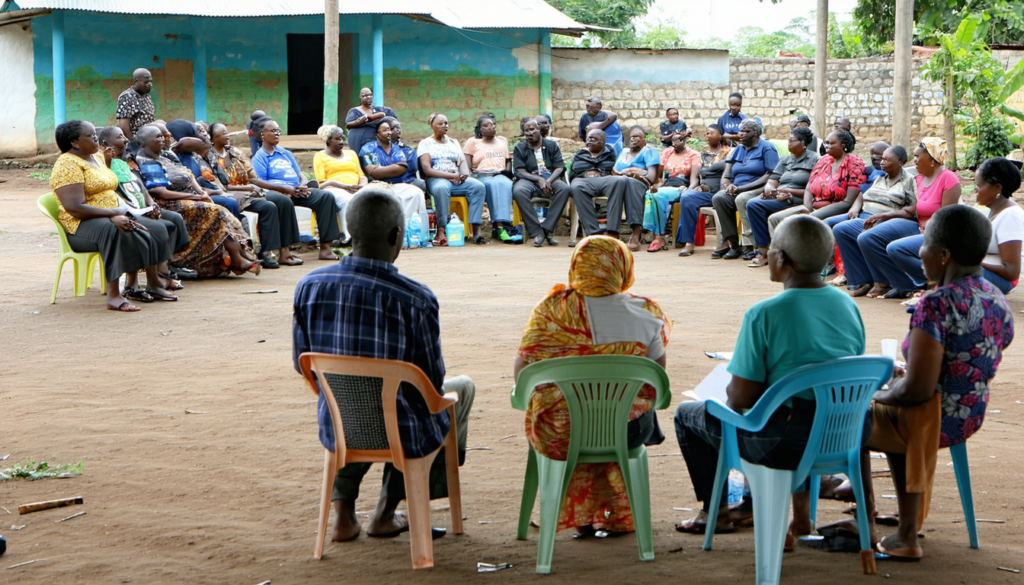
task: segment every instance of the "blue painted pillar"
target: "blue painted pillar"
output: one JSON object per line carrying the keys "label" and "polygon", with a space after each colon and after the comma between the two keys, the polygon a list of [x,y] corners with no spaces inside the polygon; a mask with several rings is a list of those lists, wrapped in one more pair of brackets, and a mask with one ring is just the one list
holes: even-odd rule
{"label": "blue painted pillar", "polygon": [[54,10],[52,14],[52,64],[54,112],[54,118],[55,126],[62,124],[66,121],[65,67],[65,61],[64,32],[65,26],[63,10]]}
{"label": "blue painted pillar", "polygon": [[383,34],[382,15],[378,14],[372,15],[373,76],[373,83],[374,105],[379,106],[383,106],[384,86],[383,59]]}
{"label": "blue painted pillar", "polygon": [[194,121],[207,120],[207,72],[206,67],[207,63],[206,48],[203,19],[194,17],[189,17],[193,35],[193,63]]}
{"label": "blue painted pillar", "polygon": [[549,29],[542,29],[539,42],[539,78],[540,106],[541,112],[549,116],[553,116],[553,109],[551,89],[551,41]]}

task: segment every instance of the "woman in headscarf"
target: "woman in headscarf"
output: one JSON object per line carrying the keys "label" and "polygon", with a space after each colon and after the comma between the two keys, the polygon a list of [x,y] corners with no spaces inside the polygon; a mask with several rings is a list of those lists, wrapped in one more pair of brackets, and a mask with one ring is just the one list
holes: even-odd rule
{"label": "woman in headscarf", "polygon": [[923,242],[923,234],[926,224],[938,209],[958,203],[962,192],[958,177],[943,166],[948,153],[945,140],[934,137],[926,137],[912,153],[918,174],[915,178],[917,198],[916,205],[917,220],[893,219],[874,226],[858,239],[858,245],[872,273],[880,276],[866,296],[873,298],[907,298],[927,284],[918,252]]}
{"label": "woman in headscarf", "polygon": [[373,105],[374,94],[371,89],[363,87],[360,91],[360,104],[350,109],[345,120],[348,131],[348,140],[354,152],[360,153],[364,145],[375,140],[377,127],[385,116],[397,118],[393,110],[386,107]]}
{"label": "woman in headscarf", "polygon": [[[333,194],[339,211],[340,229],[345,239],[349,239],[345,217],[345,209],[349,201],[356,192],[368,183],[363,171],[356,151],[346,148],[346,141],[343,131],[336,125],[326,125],[318,128],[317,136],[326,143],[326,148],[315,155],[313,160],[314,174],[320,188]],[[372,127],[376,129],[378,124]]]}
{"label": "woman in headscarf", "polygon": [[[626,245],[618,239],[604,236],[590,236],[575,247],[570,264],[568,285],[557,284],[534,309],[524,333],[514,366],[515,376],[529,364],[549,358],[592,355],[631,355],[648,357],[664,367],[666,362],[665,347],[669,341],[672,324],[656,302],[627,292],[634,282],[634,258]],[[625,486],[620,470],[615,463],[576,465],[559,515],[558,530],[574,527],[585,537],[599,530],[610,532],[631,532],[634,528]],[[569,439],[569,416],[565,398],[556,386],[547,385],[534,388],[526,416],[526,436],[538,454],[556,460],[566,460]],[[628,431],[630,448],[661,443],[664,439],[652,407],[655,396],[654,388],[646,386],[639,393],[631,410]]]}
{"label": "woman in headscarf", "polygon": [[196,125],[189,121],[182,119],[177,119],[166,124],[166,128],[175,141],[170,144],[165,144],[165,148],[174,152],[179,162],[191,172],[199,184],[215,203],[229,210],[233,216],[241,221],[243,217],[241,204],[243,197],[239,194],[227,194],[209,168],[204,172],[204,160],[201,152],[207,144],[201,136]]}

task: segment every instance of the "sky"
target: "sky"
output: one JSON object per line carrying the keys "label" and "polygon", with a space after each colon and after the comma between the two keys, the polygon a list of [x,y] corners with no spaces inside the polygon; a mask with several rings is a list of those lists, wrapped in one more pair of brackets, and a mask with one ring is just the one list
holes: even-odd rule
{"label": "sky", "polygon": [[[668,0],[656,0],[645,21],[649,22],[664,19],[674,19],[687,33],[687,40],[700,40],[714,37],[727,38],[726,27],[732,29],[744,26],[757,26],[770,33],[784,28],[794,17],[806,17],[817,8],[817,0],[782,0],[776,5],[770,0]],[[837,13],[840,20],[846,20],[857,4],[856,0],[829,0],[829,11]]]}

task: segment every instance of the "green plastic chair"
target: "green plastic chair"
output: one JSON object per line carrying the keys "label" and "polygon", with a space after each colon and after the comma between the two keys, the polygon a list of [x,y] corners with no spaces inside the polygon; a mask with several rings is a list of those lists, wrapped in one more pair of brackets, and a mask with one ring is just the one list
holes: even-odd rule
{"label": "green plastic chair", "polygon": [[75,280],[74,289],[75,296],[84,296],[88,288],[90,288],[95,267],[98,263],[101,272],[100,285],[101,293],[106,294],[106,282],[103,276],[103,264],[99,252],[74,252],[68,242],[66,231],[58,219],[59,209],[58,200],[52,192],[40,196],[36,203],[43,214],[53,221],[60,239],[59,258],[51,300],[51,305],[55,302],[63,265],[69,260],[73,262]]}
{"label": "green plastic chair", "polygon": [[671,398],[668,374],[659,364],[645,357],[617,355],[602,355],[548,359],[532,364],[521,371],[511,397],[512,407],[525,412],[534,388],[548,384],[555,384],[564,394],[569,411],[571,431],[566,461],[557,461],[538,455],[530,445],[518,526],[517,539],[525,541],[534,504],[539,488],[541,522],[536,573],[550,573],[556,529],[561,506],[572,474],[577,464],[615,462],[621,468],[634,521],[641,561],[654,560],[647,452],[645,446],[627,449],[627,424],[632,403],[645,383],[656,389],[655,409],[668,408]]}

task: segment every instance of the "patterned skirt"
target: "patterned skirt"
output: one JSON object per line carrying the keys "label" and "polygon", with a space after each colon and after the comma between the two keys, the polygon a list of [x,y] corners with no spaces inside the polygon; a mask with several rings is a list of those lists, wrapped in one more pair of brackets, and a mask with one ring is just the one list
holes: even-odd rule
{"label": "patterned skirt", "polygon": [[224,208],[218,205],[201,201],[181,200],[158,200],[160,207],[180,214],[184,220],[190,237],[189,244],[175,253],[171,260],[171,264],[195,270],[200,277],[212,277],[225,276],[229,273],[230,257],[225,245],[228,239],[238,242],[248,254],[252,256],[252,243],[241,223]]}

